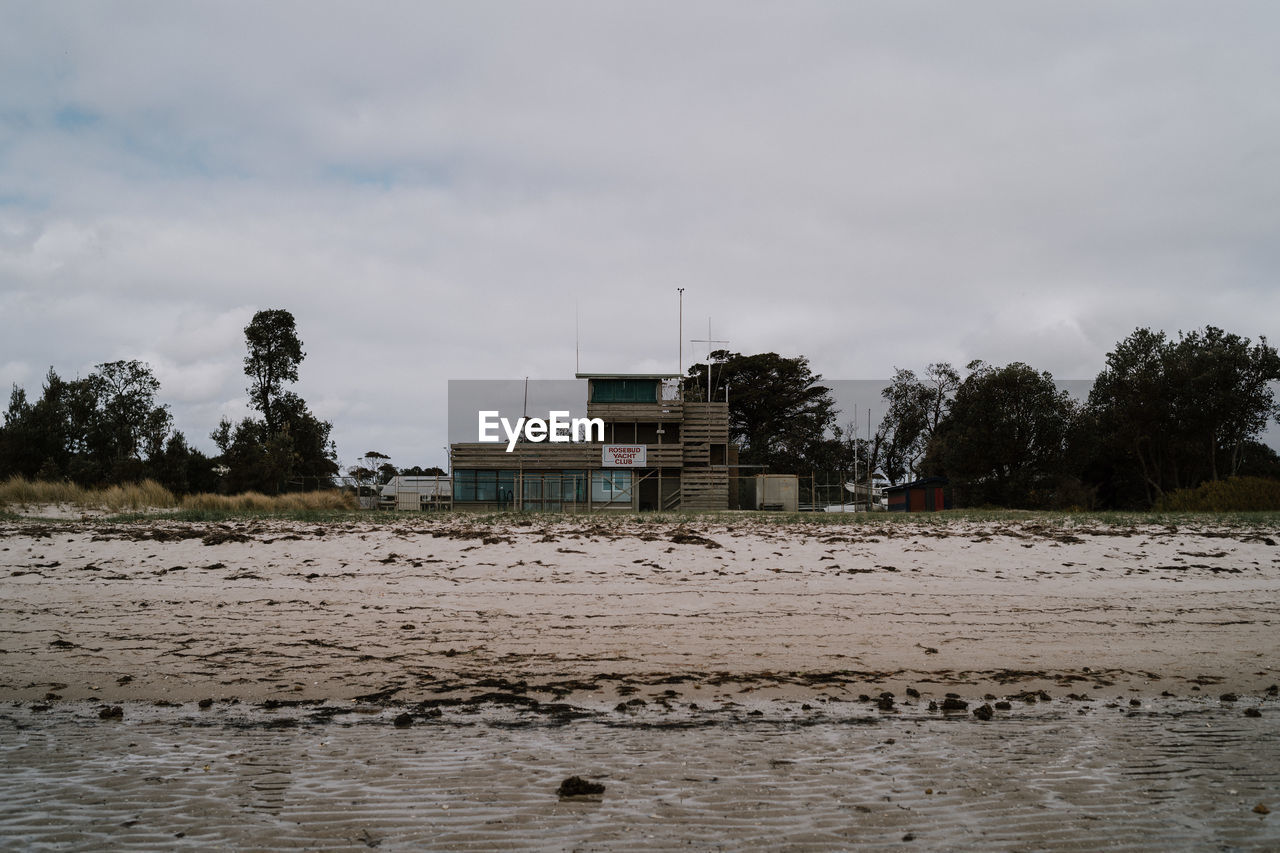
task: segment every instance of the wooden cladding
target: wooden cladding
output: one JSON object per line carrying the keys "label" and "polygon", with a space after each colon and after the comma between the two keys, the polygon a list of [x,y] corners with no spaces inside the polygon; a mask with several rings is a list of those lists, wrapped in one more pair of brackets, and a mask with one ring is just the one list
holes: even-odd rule
{"label": "wooden cladding", "polygon": [[684,417],[682,423],[682,440],[686,443],[701,443],[728,444],[728,403],[693,403],[685,402],[684,407]]}
{"label": "wooden cladding", "polygon": [[710,462],[710,455],[709,446],[704,443],[694,444],[686,443],[682,445],[683,447],[683,464],[690,466],[707,466]]}
{"label": "wooden cladding", "polygon": [[727,470],[723,469],[701,468],[703,469],[685,469],[681,475],[681,509],[703,509],[712,510],[728,508],[728,488],[729,480]]}
{"label": "wooden cladding", "polygon": [[[521,467],[530,470],[595,469],[601,468],[602,445],[594,443],[526,443],[518,443],[512,452],[506,452],[506,443],[469,443],[452,445],[452,464],[455,469],[516,469]],[[683,465],[683,453],[681,444],[647,444],[645,468],[661,467],[678,468]]]}
{"label": "wooden cladding", "polygon": [[599,417],[608,422],[650,422],[661,421],[665,422],[680,421],[684,417],[682,404],[677,400],[659,403],[587,403],[587,414],[589,418]]}

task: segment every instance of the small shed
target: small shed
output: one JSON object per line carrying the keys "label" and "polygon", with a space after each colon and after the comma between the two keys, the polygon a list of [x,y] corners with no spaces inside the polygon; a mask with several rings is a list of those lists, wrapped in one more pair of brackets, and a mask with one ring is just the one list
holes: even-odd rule
{"label": "small shed", "polygon": [[947,479],[943,477],[931,477],[885,488],[889,512],[927,512],[953,508]]}
{"label": "small shed", "polygon": [[755,508],[759,510],[791,512],[798,512],[799,483],[797,475],[772,474],[760,474],[755,477],[756,491]]}

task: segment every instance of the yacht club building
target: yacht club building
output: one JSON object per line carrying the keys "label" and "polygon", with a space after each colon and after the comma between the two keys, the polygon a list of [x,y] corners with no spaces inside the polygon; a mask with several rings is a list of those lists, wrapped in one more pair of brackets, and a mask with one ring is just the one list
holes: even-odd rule
{"label": "yacht club building", "polygon": [[508,509],[573,512],[726,509],[729,505],[729,470],[736,462],[736,450],[728,444],[728,403],[680,400],[678,376],[671,374],[579,374],[575,378],[587,380],[587,418],[597,418],[603,423],[603,441],[597,429],[589,430],[591,440],[566,442],[535,441],[454,443],[450,446],[454,509],[490,511]]}

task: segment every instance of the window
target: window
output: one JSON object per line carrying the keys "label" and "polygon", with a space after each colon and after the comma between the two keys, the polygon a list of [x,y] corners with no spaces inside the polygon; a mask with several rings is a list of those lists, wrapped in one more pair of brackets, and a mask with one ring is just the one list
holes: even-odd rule
{"label": "window", "polygon": [[492,502],[509,501],[514,499],[516,472],[512,471],[478,470],[455,470],[453,480],[454,502]]}
{"label": "window", "polygon": [[455,470],[453,478],[453,497],[456,502],[476,501],[475,485],[477,472],[473,470]]}
{"label": "window", "polygon": [[591,384],[592,392],[591,401],[597,403],[656,403],[658,399],[658,379],[594,379]]}
{"label": "window", "polygon": [[606,469],[592,472],[592,502],[597,503],[623,503],[630,504],[632,500],[632,472],[627,470],[616,470]]}
{"label": "window", "polygon": [[497,471],[498,500],[506,502],[514,501],[517,472],[509,470]]}
{"label": "window", "polygon": [[[588,474],[582,470],[559,472],[524,471],[522,491],[520,474],[513,470],[454,470],[454,501],[459,503],[468,502],[487,502],[511,505],[519,498],[526,509],[558,509],[560,501],[586,503]],[[608,489],[594,499],[598,502],[630,502],[630,484],[631,472],[609,472],[614,474],[608,481]]]}
{"label": "window", "polygon": [[486,471],[482,470],[474,472],[476,477],[475,490],[475,501],[498,501],[497,486],[497,472],[492,470]]}
{"label": "window", "polygon": [[561,485],[563,500],[571,502],[586,503],[586,487],[587,479],[586,472],[581,470],[568,470],[561,473]]}

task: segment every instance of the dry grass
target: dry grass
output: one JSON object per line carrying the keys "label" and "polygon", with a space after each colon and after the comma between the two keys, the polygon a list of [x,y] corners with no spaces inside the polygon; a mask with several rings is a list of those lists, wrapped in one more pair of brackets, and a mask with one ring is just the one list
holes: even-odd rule
{"label": "dry grass", "polygon": [[0,506],[60,503],[82,503],[86,491],[73,484],[65,482],[54,482],[32,481],[16,476],[0,483]]}
{"label": "dry grass", "polygon": [[93,492],[99,505],[110,511],[117,512],[128,510],[142,510],[152,508],[169,508],[177,505],[177,499],[168,489],[153,480],[148,479],[139,483],[113,486]]}
{"label": "dry grass", "polygon": [[31,481],[21,477],[12,477],[0,484],[0,506],[21,505],[68,504],[85,508],[100,508],[112,511],[135,510],[153,508],[167,508],[177,506],[178,501],[170,491],[153,480],[98,489],[87,489],[66,481]]}
{"label": "dry grass", "polygon": [[190,495],[182,499],[183,510],[200,510],[220,512],[262,512],[266,513],[290,511],[323,510],[358,510],[358,503],[353,495],[330,491],[309,492],[299,492],[270,496],[255,492],[247,492],[236,495],[221,495],[205,493]]}
{"label": "dry grass", "polygon": [[229,512],[260,512],[267,513],[318,510],[353,510],[359,507],[354,496],[333,491],[301,492],[270,496],[255,492],[249,492],[236,495],[196,494],[177,499],[169,490],[152,480],[98,489],[87,489],[70,482],[31,481],[20,477],[13,477],[0,484],[0,507],[69,504],[77,507],[99,509],[116,512],[175,508]]}

